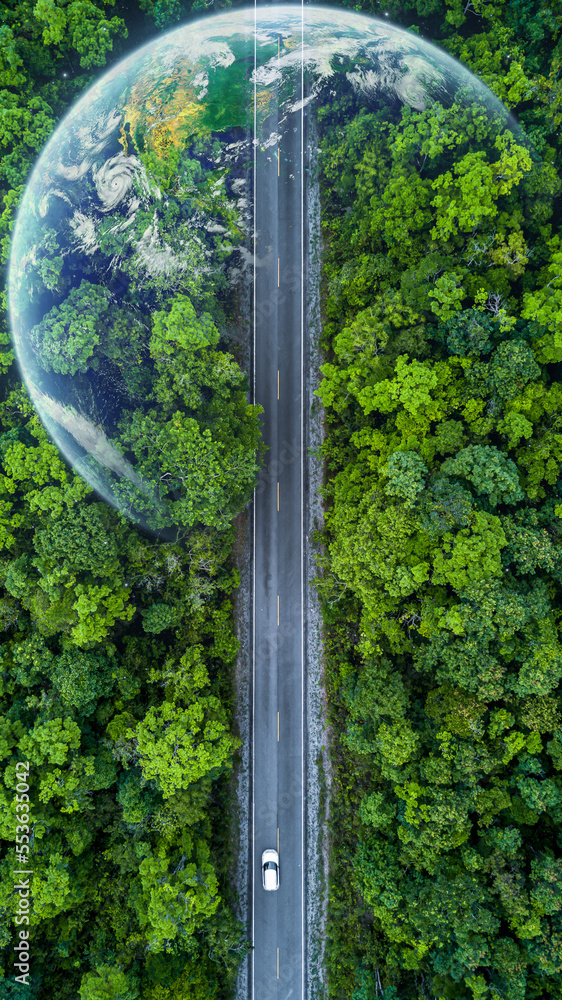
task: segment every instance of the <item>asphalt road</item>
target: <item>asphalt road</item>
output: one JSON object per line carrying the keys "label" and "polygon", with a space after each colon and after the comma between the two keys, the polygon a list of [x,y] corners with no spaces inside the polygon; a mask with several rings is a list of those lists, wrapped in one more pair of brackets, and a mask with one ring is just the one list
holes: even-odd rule
{"label": "asphalt road", "polygon": [[[251,933],[254,948],[250,966],[250,1000],[304,1000],[305,940],[303,782],[304,679],[303,432],[304,241],[303,198],[306,115],[298,109],[280,125],[276,108],[261,130],[260,135],[282,134],[278,145],[256,149],[254,173],[255,240],[253,381],[255,401],[263,406],[263,436],[268,449],[254,498],[253,593],[253,679],[251,861]],[[265,892],[261,879],[261,854],[264,849],[278,846],[280,857],[280,888],[275,892]]]}

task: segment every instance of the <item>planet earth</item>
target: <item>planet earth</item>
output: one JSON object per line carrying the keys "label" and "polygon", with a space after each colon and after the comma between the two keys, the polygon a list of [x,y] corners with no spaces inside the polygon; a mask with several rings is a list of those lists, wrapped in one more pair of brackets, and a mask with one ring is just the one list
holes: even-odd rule
{"label": "planet earth", "polygon": [[[243,429],[248,384],[235,353],[249,319],[244,307],[252,278],[253,144],[276,148],[283,119],[302,105],[313,118],[337,99],[355,115],[359,105],[394,120],[405,106],[420,110],[432,105],[473,104],[515,129],[501,103],[459,63],[421,37],[380,20],[336,8],[275,6],[223,12],[185,25],[156,38],[108,71],[80,98],[60,124],[37,161],[22,200],[14,232],[9,271],[9,297],[12,334],[23,378],[44,426],[73,468],[106,500],[146,529],[163,530],[179,521],[217,523],[207,491],[210,463],[236,464],[237,473],[223,485],[232,492],[233,508],[249,497],[255,477],[256,422]],[[222,404],[217,383],[193,359],[200,348],[222,354],[235,404],[229,432],[245,454],[244,469],[213,430],[197,427],[198,407],[215,418]],[[169,433],[161,449],[153,446],[162,425],[179,427],[178,376],[172,387],[170,369],[181,352],[192,351],[183,378],[198,388],[186,403],[190,416],[172,461]],[[273,100],[276,106],[275,127],[268,120]],[[305,98],[299,99],[302,73],[306,81]],[[201,467],[199,480],[185,469]]]}

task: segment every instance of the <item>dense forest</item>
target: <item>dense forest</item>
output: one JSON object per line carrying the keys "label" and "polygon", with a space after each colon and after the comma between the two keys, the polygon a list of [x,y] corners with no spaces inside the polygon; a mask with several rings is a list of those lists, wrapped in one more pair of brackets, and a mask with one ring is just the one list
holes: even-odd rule
{"label": "dense forest", "polygon": [[560,633],[562,573],[562,362],[561,94],[561,5],[516,0],[497,3],[422,1],[384,4],[389,16],[463,60],[515,114],[529,140],[511,141],[473,107],[404,108],[394,120],[337,105],[322,115],[320,160],[325,260],[323,282],[325,364],[320,391],[326,414],[326,517],[321,588],[325,616],[333,771],[327,992],[332,1000],[478,1000],[485,997],[538,1000],[562,996],[562,646]]}
{"label": "dense forest", "polygon": [[[560,612],[562,507],[561,462],[562,256],[560,201],[562,162],[562,12],[558,0],[391,0],[348,4],[430,38],[470,67],[516,115],[530,142],[509,145],[461,108],[405,111],[390,122],[358,108],[341,136],[336,105],[319,121],[324,250],[324,365],[321,397],[326,413],[326,522],[321,563],[332,759],[331,860],[327,962],[330,1000],[545,999],[562,995],[562,737]],[[145,535],[107,505],[64,463],[35,414],[12,362],[4,291],[1,325],[0,722],[2,759],[0,989],[3,1000],[46,997],[56,1000],[201,1000],[229,997],[247,936],[233,916],[229,776],[238,741],[232,731],[231,670],[237,647],[232,624],[232,508],[212,497],[204,518],[173,497],[184,536],[173,543]],[[200,0],[0,0],[0,244],[5,267],[18,203],[39,151],[70,106],[108,64],[187,16],[231,5]],[[179,344],[201,385],[213,385],[223,316],[211,316],[180,344],[193,318],[181,289],[143,337],[162,384],[152,390],[169,417],[184,406],[167,374],[166,353]],[[33,960],[29,986],[13,982],[14,925],[22,897],[14,891],[29,848],[32,859],[30,937]],[[29,760],[30,834],[17,855],[14,845],[20,760]],[[149,479],[157,459],[149,405],[131,427]],[[230,366],[236,414],[242,407],[243,384]],[[207,412],[217,449],[229,431]],[[242,503],[255,468],[249,463],[237,504]],[[248,419],[246,453],[255,445],[255,423]]]}
{"label": "dense forest", "polygon": [[[27,396],[11,353],[4,290],[0,397],[1,511],[0,596],[0,736],[1,758],[0,994],[3,999],[157,1000],[230,996],[240,959],[247,952],[246,929],[235,919],[230,869],[235,828],[229,781],[239,740],[232,731],[232,669],[238,645],[233,628],[231,596],[239,581],[232,559],[233,517],[250,496],[257,468],[258,410],[247,405],[247,378],[223,334],[236,318],[218,266],[212,279],[196,281],[188,268],[183,282],[153,281],[148,296],[122,237],[107,219],[95,270],[78,255],[64,261],[60,233],[47,229],[31,280],[44,313],[31,332],[42,373],[84,396],[94,376],[112,387],[121,409],[94,413],[117,431],[143,480],[159,491],[155,501],[123,477],[112,485],[121,512],[145,504],[143,523],[179,529],[158,535],[141,531],[76,476],[47,435]],[[25,0],[0,4],[0,160],[2,261],[6,266],[17,207],[37,155],[72,103],[109,64],[190,11],[176,3],[115,4],[85,0]],[[139,157],[165,192],[172,178],[192,185],[198,201],[217,216],[230,208],[212,194],[211,155],[204,142],[179,157],[156,156],[137,135]],[[119,252],[123,294],[118,306],[99,276]],[[31,952],[30,973],[17,982],[13,946],[22,930]],[[181,241],[186,226],[172,198],[162,222],[170,241]],[[136,226],[146,226],[147,211],[136,216]],[[18,761],[30,763],[24,781]]]}

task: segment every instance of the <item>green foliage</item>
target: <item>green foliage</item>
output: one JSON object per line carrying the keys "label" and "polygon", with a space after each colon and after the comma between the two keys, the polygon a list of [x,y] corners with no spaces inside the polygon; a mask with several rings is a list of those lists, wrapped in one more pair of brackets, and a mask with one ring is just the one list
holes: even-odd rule
{"label": "green foliage", "polygon": [[454,355],[467,356],[474,354],[480,355],[488,353],[491,349],[496,325],[493,319],[481,311],[473,309],[456,312],[450,320],[442,326],[443,332],[449,352]]}
{"label": "green foliage", "polygon": [[77,748],[80,744],[80,729],[71,719],[55,719],[43,724],[36,724],[28,736],[24,736],[20,742],[19,747],[24,757],[39,766],[44,762],[62,764],[66,761],[68,750]]}
{"label": "green foliage", "polygon": [[[47,44],[59,44],[66,36],[80,56],[80,65],[86,69],[96,66],[104,66],[108,55],[113,49],[113,36],[119,34],[123,37],[127,37],[127,31],[123,19],[115,17],[107,20],[97,4],[89,0],[72,0],[68,3],[60,0],[37,0],[33,12],[38,22],[43,25],[43,41]],[[102,5],[114,4],[116,0],[102,0]]]}
{"label": "green foliage", "polygon": [[501,155],[495,162],[489,163],[485,154],[482,150],[467,153],[454,164],[453,168],[436,178],[431,187],[438,192],[431,203],[436,209],[435,225],[431,233],[435,240],[446,239],[458,232],[471,232],[480,227],[483,221],[493,218],[498,214],[496,202],[500,196],[509,194],[513,186],[518,184],[527,172],[531,170],[532,161],[527,150],[517,144],[511,134],[496,137],[494,145]]}
{"label": "green foliage", "polygon": [[386,469],[386,474],[389,479],[384,491],[391,496],[397,496],[403,499],[406,507],[414,506],[417,498],[424,488],[428,472],[425,462],[414,452],[397,452],[390,456]]}
{"label": "green foliage", "polygon": [[238,744],[229,733],[224,712],[217,698],[209,696],[197,700],[185,710],[166,702],[159,709],[151,708],[145,717],[134,730],[128,730],[126,735],[135,741],[138,757],[145,779],[156,781],[165,798],[197,781],[211,771],[219,771],[231,760],[233,751]]}
{"label": "green foliage", "polygon": [[[193,531],[182,546],[145,539],[104,504],[86,502],[80,483],[61,463],[35,419],[17,410],[15,396],[1,407],[4,487],[23,517],[4,554],[1,570],[6,589],[2,613],[3,628],[0,745],[4,766],[2,837],[13,836],[15,760],[28,759],[32,767],[34,943],[38,964],[48,955],[53,996],[67,997],[66,983],[80,996],[139,996],[148,953],[168,952],[171,941],[194,962],[221,938],[224,971],[185,974],[194,989],[219,991],[235,972],[241,930],[229,914],[230,898],[215,846],[225,810],[225,786],[237,742],[230,733],[227,677],[237,647],[226,596],[238,580],[229,565],[232,532]],[[117,615],[115,601],[135,591],[142,615],[128,599]],[[57,505],[36,505],[36,496],[49,489]],[[52,946],[49,927],[62,943],[60,952]],[[76,964],[70,972],[63,963],[70,954]],[[84,962],[85,941],[91,957]]]}
{"label": "green foliage", "polygon": [[[92,490],[68,468],[38,420],[12,366],[4,293],[0,326],[0,661],[1,837],[8,846],[2,857],[0,994],[14,1000],[47,994],[55,1000],[136,1000],[141,998],[229,996],[246,935],[234,917],[224,817],[229,808],[228,779],[236,742],[230,731],[230,673],[237,646],[228,596],[238,581],[231,562],[233,533],[228,522],[251,488],[256,469],[257,415],[246,403],[246,376],[218,338],[226,322],[213,290],[201,286],[190,263],[184,280],[171,289],[167,276],[152,280],[155,307],[146,315],[100,290],[91,274],[74,288],[56,232],[48,229],[29,264],[33,296],[43,297],[49,311],[31,332],[41,363],[59,378],[110,370],[113,384],[144,417],[154,410],[153,434],[167,450],[167,468],[150,458],[159,475],[187,467],[172,416],[194,417],[205,398],[205,423],[197,433],[227,467],[233,445],[232,467],[240,460],[239,489],[227,496],[215,487],[213,527],[194,516],[179,545],[144,537],[92,494]],[[18,203],[36,157],[75,98],[88,88],[107,60],[120,58],[129,31],[136,45],[150,38],[155,28],[189,13],[189,5],[135,3],[122,10],[110,0],[16,0],[2,6],[0,29],[0,253],[6,263]],[[13,922],[17,902],[12,889],[27,861],[33,870],[31,924],[32,975],[29,986],[13,982]],[[16,760],[29,759],[32,830],[17,862],[14,854]],[[178,224],[170,208],[170,246],[192,262],[191,220]],[[123,265],[134,298],[139,277],[125,251]],[[116,237],[103,227],[99,238],[112,256]],[[165,738],[170,728],[181,749],[181,766],[174,759],[176,745]],[[196,176],[201,160],[192,166],[194,186],[209,179]],[[139,237],[150,221],[139,211]],[[220,211],[232,212],[225,198]]]}
{"label": "green foliage", "polygon": [[185,295],[181,294],[174,298],[169,311],[161,310],[155,314],[150,342],[150,352],[153,357],[165,360],[177,352],[178,348],[187,351],[217,345],[219,340],[219,334],[209,314],[203,314],[198,321],[191,300]]}
{"label": "green foliage", "polygon": [[179,979],[175,980],[170,986],[165,986],[159,983],[151,986],[142,992],[142,1000],[206,1000],[210,996],[216,995],[216,975],[211,962],[196,962],[188,960],[187,965]]}
{"label": "green foliage", "polygon": [[96,968],[95,972],[90,972],[83,976],[79,991],[80,1000],[138,1000],[139,994],[138,981],[120,969],[105,965],[101,965]]}
{"label": "green foliage", "polygon": [[506,342],[499,345],[493,353],[490,362],[490,379],[499,397],[503,400],[513,399],[526,384],[540,378],[541,371],[530,348],[525,342],[517,341],[515,342]]}
{"label": "green foliage", "polygon": [[182,8],[182,0],[139,0],[141,9],[146,12],[153,19],[156,26],[161,29],[169,28],[181,18]]}
{"label": "green foliage", "polygon": [[199,523],[223,529],[247,501],[256,481],[260,407],[249,405],[246,400],[247,378],[231,356],[218,349],[219,334],[210,315],[206,313],[197,318],[193,304],[185,294],[179,294],[172,299],[167,308],[156,313],[149,343],[150,354],[155,363],[156,386],[148,395],[148,406],[123,413],[119,421],[120,441],[134,453],[136,471],[153,487],[164,502],[175,524],[190,527]]}
{"label": "green foliage", "polygon": [[462,479],[473,487],[477,495],[486,497],[492,509],[501,504],[512,505],[523,499],[524,495],[519,483],[517,468],[514,462],[506,457],[494,446],[470,445],[461,450],[455,457],[446,459],[441,466],[442,473]]}
{"label": "green foliage", "polygon": [[562,319],[562,252],[560,248],[560,238],[557,234],[552,240],[547,241],[547,245],[551,252],[551,256],[548,266],[544,268],[542,285],[535,291],[526,293],[523,300],[522,317],[535,320],[540,323],[555,335],[555,344],[560,347],[560,330]]}
{"label": "green foliage", "polygon": [[498,517],[482,512],[476,512],[471,520],[470,528],[462,528],[453,535],[447,531],[443,536],[440,548],[435,554],[433,563],[434,571],[432,581],[435,585],[448,583],[457,591],[472,583],[498,576],[502,572],[500,553],[506,542]]}
{"label": "green foliage", "polygon": [[48,370],[70,375],[87,371],[96,347],[100,344],[101,336],[100,327],[106,322],[110,309],[110,292],[105,288],[82,279],[79,286],[70,290],[66,299],[58,306],[54,306],[43,320],[30,333],[31,344],[36,348],[42,366]]}
{"label": "green foliage", "polygon": [[327,997],[463,1000],[495,996],[532,1000],[560,994],[560,844],[562,744],[560,604],[560,424],[559,217],[553,212],[561,161],[559,55],[552,57],[561,21],[542,5],[400,0],[388,8],[391,17],[460,56],[518,113],[544,158],[473,106],[406,108],[385,117],[339,106],[320,115],[320,176],[324,232],[324,345],[327,356],[319,391],[326,413],[326,514],[319,588],[325,622],[332,778]]}
{"label": "green foliage", "polygon": [[146,909],[146,922],[150,929],[147,935],[150,950],[156,953],[167,950],[169,943],[179,935],[189,939],[203,919],[214,915],[221,900],[217,893],[218,885],[213,866],[208,863],[209,850],[206,844],[202,842],[197,845],[196,863],[189,863],[178,872],[168,874],[168,861],[164,858],[148,857],[141,862],[139,871],[143,892],[143,899]]}
{"label": "green foliage", "polygon": [[147,609],[141,612],[143,620],[143,628],[145,632],[157,634],[170,627],[177,619],[177,615],[173,607],[163,602],[156,602]]}
{"label": "green foliage", "polygon": [[57,659],[52,674],[53,687],[58,691],[63,705],[74,709],[85,717],[93,712],[100,698],[109,696],[114,686],[114,678],[111,673],[112,661],[108,661],[104,654],[74,650],[62,654]]}

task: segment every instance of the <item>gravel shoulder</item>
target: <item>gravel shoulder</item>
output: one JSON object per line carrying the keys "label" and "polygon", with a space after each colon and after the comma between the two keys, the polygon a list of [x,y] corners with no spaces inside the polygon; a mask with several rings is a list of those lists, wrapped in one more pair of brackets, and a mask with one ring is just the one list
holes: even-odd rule
{"label": "gravel shoulder", "polygon": [[325,995],[324,963],[328,892],[328,832],[330,777],[325,696],[321,609],[314,581],[317,572],[316,557],[321,548],[314,537],[323,524],[323,505],[320,492],[323,482],[323,463],[319,451],[324,435],[323,410],[319,398],[314,395],[320,381],[321,351],[320,347],[321,321],[320,299],[321,251],[320,195],[318,177],[318,144],[314,120],[311,115],[308,126],[308,181],[306,193],[307,241],[306,267],[307,287],[306,329],[308,334],[305,349],[305,441],[307,445],[305,491],[305,530],[307,539],[305,566],[307,599],[306,616],[306,776],[305,803],[307,886],[306,907],[307,911],[306,1000],[321,1000]]}
{"label": "gravel shoulder", "polygon": [[[249,833],[250,826],[251,706],[251,563],[251,511],[244,511],[237,519],[234,559],[241,578],[240,586],[234,594],[234,617],[235,631],[240,644],[234,672],[235,705],[234,718],[234,731],[242,741],[238,753],[238,761],[234,769],[233,777],[236,812],[231,821],[235,848],[234,857],[233,883],[238,897],[237,915],[249,932],[250,922],[250,876],[248,860],[250,848]],[[240,967],[235,994],[236,1000],[248,1000],[249,990],[249,961],[246,957]]]}
{"label": "gravel shoulder", "polygon": [[[250,847],[251,731],[252,672],[251,654],[252,646],[252,590],[251,567],[253,506],[249,504],[235,520],[235,541],[233,553],[234,563],[240,575],[240,585],[233,595],[234,630],[240,645],[235,664],[233,681],[235,697],[233,724],[234,732],[241,740],[237,761],[233,770],[233,798],[236,810],[231,820],[232,838],[234,849],[233,884],[238,898],[237,917],[250,932],[250,875],[248,862]],[[251,315],[251,291],[248,268],[246,275],[240,283],[240,320],[237,340],[240,363],[252,379],[251,339],[252,334]],[[247,956],[241,964],[237,980],[235,996],[236,1000],[249,1000],[249,961]],[[246,202],[250,205],[251,181],[246,177]],[[250,237],[247,241],[245,257],[249,262],[252,254]]]}

